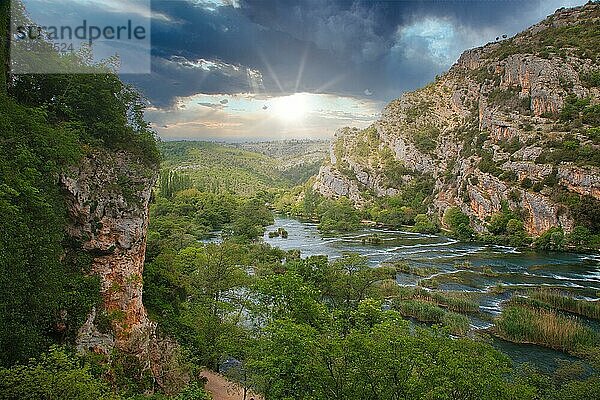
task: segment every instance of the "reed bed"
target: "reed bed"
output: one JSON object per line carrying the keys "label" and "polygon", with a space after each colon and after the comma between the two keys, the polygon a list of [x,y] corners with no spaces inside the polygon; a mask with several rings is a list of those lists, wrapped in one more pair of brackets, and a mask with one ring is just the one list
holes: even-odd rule
{"label": "reed bed", "polygon": [[495,334],[507,340],[520,343],[531,343],[569,352],[575,352],[582,349],[597,346],[600,342],[598,333],[582,324],[577,318],[562,315],[552,310],[520,305],[511,303],[495,321]]}
{"label": "reed bed", "polygon": [[583,316],[591,319],[600,320],[600,302],[595,302],[583,300],[579,300],[565,294],[559,290],[555,289],[538,288],[538,289],[528,291],[527,294],[530,298],[546,304],[554,308]]}
{"label": "reed bed", "polygon": [[463,335],[468,332],[470,325],[468,318],[463,315],[447,311],[436,305],[426,301],[414,300],[399,300],[394,302],[394,306],[404,317],[410,317],[422,322],[438,323],[448,328],[453,333],[459,335]]}
{"label": "reed bed", "polygon": [[420,287],[412,287],[410,288],[402,288],[399,294],[399,298],[405,300],[412,299],[429,302],[455,312],[462,313],[479,313],[479,304],[473,299],[473,295],[469,293],[457,292],[440,292],[428,291]]}
{"label": "reed bed", "polygon": [[435,267],[419,267],[411,266],[405,262],[398,262],[393,265],[397,272],[409,274],[421,277],[428,277],[440,271]]}

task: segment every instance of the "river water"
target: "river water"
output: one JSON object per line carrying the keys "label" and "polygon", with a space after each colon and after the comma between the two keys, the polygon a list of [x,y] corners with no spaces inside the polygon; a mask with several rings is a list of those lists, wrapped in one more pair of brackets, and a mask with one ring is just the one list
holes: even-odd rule
{"label": "river water", "polygon": [[[440,290],[474,292],[479,293],[480,312],[492,317],[501,313],[502,303],[516,290],[542,286],[561,289],[578,298],[595,301],[600,299],[600,254],[586,254],[522,251],[509,247],[460,242],[443,236],[373,228],[367,228],[348,234],[329,236],[319,233],[316,224],[303,222],[291,218],[277,217],[274,224],[268,227],[264,239],[266,243],[284,250],[300,249],[302,258],[314,255],[326,255],[332,260],[348,252],[358,253],[366,257],[372,266],[402,261],[415,268],[430,268],[433,272],[424,277],[408,274],[398,273],[397,280],[399,285],[413,286],[419,284]],[[496,340],[494,344],[518,362],[529,361],[546,370],[553,369],[555,365],[555,358],[572,359],[566,354],[532,345],[518,345]],[[491,326],[490,318],[481,319],[470,317],[473,330],[485,329]],[[269,238],[267,233],[283,227],[289,234],[288,238]],[[380,244],[370,244],[364,240],[376,234]],[[588,321],[590,325],[598,328],[595,323]]]}

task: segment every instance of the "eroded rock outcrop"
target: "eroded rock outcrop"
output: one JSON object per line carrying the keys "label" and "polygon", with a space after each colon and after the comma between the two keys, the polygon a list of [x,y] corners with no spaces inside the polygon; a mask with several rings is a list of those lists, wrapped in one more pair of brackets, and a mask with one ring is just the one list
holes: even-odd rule
{"label": "eroded rock outcrop", "polygon": [[81,329],[77,340],[79,349],[109,354],[113,348],[143,358],[149,358],[150,343],[155,333],[155,324],[149,320],[142,301],[142,276],[146,244],[146,235],[148,223],[148,206],[156,176],[155,170],[144,165],[127,152],[112,152],[98,150],[90,153],[73,169],[60,177],[70,217],[67,230],[70,237],[78,242],[81,248],[92,256],[91,273],[99,277],[101,285],[102,309],[94,309]]}
{"label": "eroded rock outcrop", "polygon": [[[536,236],[558,225],[568,232],[579,222],[572,206],[573,194],[587,196],[585,202],[600,199],[600,170],[597,156],[600,145],[588,132],[599,124],[600,88],[585,79],[587,75],[600,71],[597,50],[549,46],[553,39],[559,44],[577,32],[583,36],[577,40],[588,44],[600,23],[600,4],[590,4],[572,9],[561,9],[551,16],[512,38],[464,52],[452,68],[426,87],[406,94],[388,104],[377,122],[363,131],[347,128],[338,131],[332,144],[330,160],[321,168],[313,188],[327,197],[348,196],[358,207],[369,206],[368,198],[394,195],[410,182],[426,179],[433,179],[429,212],[441,217],[448,206],[457,206],[469,215],[476,230],[485,232],[487,219],[507,206],[522,217],[527,232]],[[566,117],[560,114],[566,107],[572,109]]]}

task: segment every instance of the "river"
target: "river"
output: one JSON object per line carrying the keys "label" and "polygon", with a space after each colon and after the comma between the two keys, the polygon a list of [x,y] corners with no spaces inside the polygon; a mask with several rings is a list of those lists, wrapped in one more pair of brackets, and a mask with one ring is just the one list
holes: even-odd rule
{"label": "river", "polygon": [[[303,222],[291,218],[277,217],[274,224],[268,227],[264,237],[265,242],[285,250],[299,249],[303,258],[313,255],[326,255],[332,260],[349,251],[363,255],[372,266],[390,262],[403,261],[415,268],[434,268],[430,276],[420,277],[411,274],[397,273],[397,284],[411,286],[420,284],[442,290],[478,292],[481,311],[492,317],[501,313],[502,302],[511,296],[512,291],[529,287],[551,287],[567,291],[577,298],[598,301],[600,292],[600,255],[550,252],[523,251],[510,247],[460,242],[443,236],[373,228],[365,228],[356,232],[339,235],[326,235],[319,232],[316,224]],[[555,358],[573,359],[566,354],[537,346],[512,344],[495,339],[494,344],[518,362],[528,361],[545,370],[555,369]],[[491,322],[471,317],[473,331],[491,327]],[[283,228],[290,234],[286,239],[281,237],[269,238],[268,232]],[[370,244],[364,240],[376,233],[380,244]],[[598,329],[593,321],[586,322]]]}

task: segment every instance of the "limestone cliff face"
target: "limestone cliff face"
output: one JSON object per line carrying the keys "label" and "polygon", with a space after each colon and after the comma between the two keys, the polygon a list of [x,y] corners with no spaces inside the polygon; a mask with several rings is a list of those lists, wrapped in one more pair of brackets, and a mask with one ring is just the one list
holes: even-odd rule
{"label": "limestone cliff face", "polygon": [[66,201],[70,216],[67,235],[79,242],[82,248],[93,257],[91,273],[100,277],[103,309],[93,310],[78,335],[78,347],[83,350],[90,350],[107,354],[115,347],[122,351],[139,356],[148,351],[150,340],[154,333],[155,327],[148,317],[142,301],[142,278],[148,221],[148,205],[156,176],[154,169],[146,167],[126,152],[111,152],[98,150],[90,153],[74,168],[60,179],[66,195]]}
{"label": "limestone cliff face", "polygon": [[[327,197],[347,196],[359,207],[366,205],[375,197],[395,195],[407,183],[427,176],[435,181],[429,212],[441,216],[449,206],[457,206],[472,217],[474,228],[484,232],[486,219],[501,210],[503,203],[523,214],[526,230],[535,236],[555,225],[570,231],[577,221],[556,193],[564,191],[600,199],[600,169],[593,154],[600,151],[599,142],[586,133],[599,123],[588,121],[582,112],[568,123],[558,116],[572,98],[586,99],[591,107],[600,103],[600,88],[585,81],[585,76],[600,69],[597,55],[564,45],[558,40],[559,47],[548,46],[549,38],[568,38],[576,32],[593,32],[600,23],[600,4],[590,4],[573,9],[561,9],[545,20],[510,39],[466,51],[449,71],[422,89],[406,94],[387,105],[378,121],[363,131],[345,128],[337,132],[331,147],[330,160],[321,167],[313,188]],[[561,159],[565,153],[562,142],[571,142],[574,149],[584,155],[575,159]]]}

